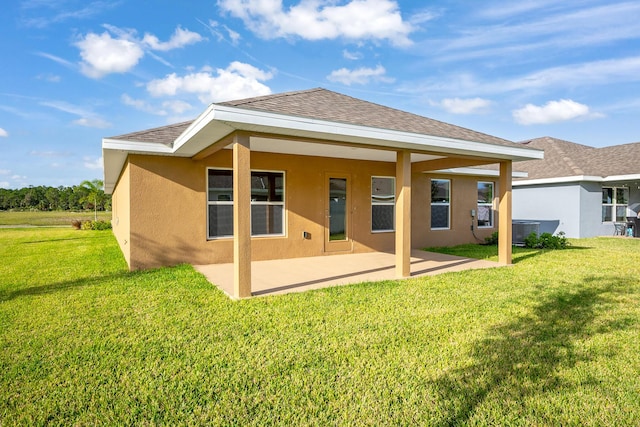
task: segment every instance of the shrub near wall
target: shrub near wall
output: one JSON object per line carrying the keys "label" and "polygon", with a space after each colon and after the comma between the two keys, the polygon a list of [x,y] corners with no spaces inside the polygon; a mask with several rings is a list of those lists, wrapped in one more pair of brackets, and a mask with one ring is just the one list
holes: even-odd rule
{"label": "shrub near wall", "polygon": [[95,221],[90,220],[82,222],[81,227],[82,230],[102,230],[111,229],[112,227],[111,222],[109,221],[99,220]]}

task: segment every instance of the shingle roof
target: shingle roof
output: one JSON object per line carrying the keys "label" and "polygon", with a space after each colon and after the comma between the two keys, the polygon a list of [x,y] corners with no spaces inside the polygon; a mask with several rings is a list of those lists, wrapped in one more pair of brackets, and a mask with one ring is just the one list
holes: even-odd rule
{"label": "shingle roof", "polygon": [[[514,142],[399,110],[355,98],[321,88],[276,94],[219,103],[216,105],[222,105],[294,116],[394,130],[496,145],[516,146]],[[112,139],[142,142],[154,142],[169,145],[193,122],[184,122],[176,124],[110,137]]]}
{"label": "shingle roof", "polygon": [[640,143],[633,143],[621,145],[597,148],[549,137],[542,137],[521,143],[529,147],[544,150],[545,156],[543,160],[535,160],[519,162],[518,169],[528,172],[528,179],[536,179],[578,176],[599,176],[603,177],[618,175],[640,174]]}
{"label": "shingle roof", "polygon": [[160,143],[169,146],[173,143],[178,136],[183,133],[193,121],[188,121],[179,123],[145,130],[120,135],[107,138],[126,141],[139,142]]}
{"label": "shingle roof", "polygon": [[306,117],[323,120],[422,134],[478,142],[501,145],[513,145],[514,143],[510,141],[425,117],[348,96],[321,88],[270,95],[235,101],[224,102],[219,104],[243,108]]}

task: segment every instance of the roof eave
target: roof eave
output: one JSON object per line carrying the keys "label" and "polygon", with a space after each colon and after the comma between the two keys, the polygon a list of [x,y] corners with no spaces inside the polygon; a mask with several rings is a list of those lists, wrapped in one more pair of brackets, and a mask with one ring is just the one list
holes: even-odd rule
{"label": "roof eave", "polygon": [[106,194],[111,194],[123,168],[128,155],[137,153],[144,154],[169,155],[173,155],[173,149],[162,143],[154,143],[130,141],[108,138],[102,139],[102,146],[104,170],[104,190]]}
{"label": "roof eave", "polygon": [[[203,139],[198,136],[203,133],[214,134],[222,137],[234,130],[238,130],[271,133],[294,137],[304,137],[359,144],[363,144],[391,148],[424,151],[435,151],[448,154],[492,156],[498,159],[509,159],[515,161],[543,159],[543,151],[527,148],[504,146],[482,142],[471,141],[386,129],[273,113],[263,111],[212,104],[175,141],[174,148],[177,152],[183,152],[187,155],[192,155],[204,149]],[[213,140],[206,138],[204,142],[210,144]]]}

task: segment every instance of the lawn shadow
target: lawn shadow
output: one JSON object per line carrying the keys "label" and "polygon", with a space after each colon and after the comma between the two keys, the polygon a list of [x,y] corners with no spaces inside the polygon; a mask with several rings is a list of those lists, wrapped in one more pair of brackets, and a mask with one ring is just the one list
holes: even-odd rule
{"label": "lawn shadow", "polygon": [[433,382],[439,400],[444,407],[438,411],[443,415],[440,425],[463,425],[471,422],[476,411],[489,398],[504,406],[504,413],[518,411],[527,397],[569,387],[557,373],[563,369],[573,367],[577,362],[589,360],[589,356],[576,342],[605,331],[631,328],[635,322],[624,322],[614,321],[596,329],[592,325],[601,312],[614,303],[615,294],[629,293],[625,284],[629,281],[622,277],[591,277],[585,279],[579,288],[558,292],[546,298],[535,307],[530,315],[520,317],[511,322],[492,328],[486,337],[479,340],[474,344],[470,357],[474,362],[469,366],[443,374]]}
{"label": "lawn shadow", "polygon": [[30,296],[45,295],[57,292],[65,291],[71,289],[98,285],[102,282],[125,277],[136,273],[126,271],[95,277],[86,277],[73,280],[59,282],[43,285],[28,287],[10,291],[0,291],[0,302],[6,302],[22,296]]}
{"label": "lawn shadow", "polygon": [[[590,249],[589,247],[573,246],[569,246],[563,249],[538,249],[522,248],[514,249],[513,255],[513,264],[516,264],[525,260],[547,253],[551,251],[556,251],[560,250],[564,251],[583,250]],[[530,251],[532,252],[520,255],[518,251]]]}

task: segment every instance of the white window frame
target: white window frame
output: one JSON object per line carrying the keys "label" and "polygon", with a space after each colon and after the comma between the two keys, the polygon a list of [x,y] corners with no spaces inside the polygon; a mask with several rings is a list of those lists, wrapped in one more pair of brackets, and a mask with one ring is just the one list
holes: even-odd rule
{"label": "white window frame", "polygon": [[[251,237],[281,237],[286,236],[286,218],[287,214],[286,207],[286,175],[285,171],[277,170],[271,170],[253,169],[249,172],[258,172],[278,173],[282,174],[283,182],[283,197],[281,202],[271,201],[257,201],[251,200],[249,205],[282,206],[283,211],[282,218],[282,233],[264,234],[252,234]],[[234,237],[233,234],[229,235],[213,236],[209,236],[209,206],[214,205],[222,205],[233,206],[234,201],[209,201],[209,170],[232,171],[234,170],[230,168],[218,167],[207,167],[205,172],[206,176],[206,210],[206,229],[207,239],[210,240],[229,239]]]}
{"label": "white window frame", "polygon": [[253,174],[254,172],[259,173],[261,172],[282,174],[282,181],[283,179],[282,187],[283,191],[282,198],[282,202],[274,201],[257,201],[251,200],[251,206],[257,206],[261,205],[266,206],[282,206],[282,233],[262,234],[252,234],[252,237],[281,237],[286,236],[286,213],[287,213],[285,205],[286,195],[286,175],[285,171],[277,170],[267,170],[259,169],[253,170],[252,168],[251,173]]}
{"label": "white window frame", "polygon": [[[434,181],[447,182],[448,184],[448,202],[433,202],[432,195],[430,194],[431,213],[430,218],[430,230],[451,230],[451,196],[452,192],[451,179],[435,178],[430,178],[430,184],[429,188],[431,191],[431,187]],[[432,227],[433,207],[435,206],[447,206],[447,212],[448,216],[447,221],[447,227]]]}
{"label": "white window frame", "polygon": [[[382,233],[395,232],[395,206],[396,202],[395,185],[395,177],[391,176],[371,176],[371,192],[371,233]],[[393,206],[393,217],[392,224],[393,224],[391,229],[387,229],[373,230],[373,209],[374,205],[377,206]],[[377,178],[380,179],[390,179],[392,182],[392,198],[388,201],[382,202],[378,201],[374,201],[373,196],[373,180]]]}
{"label": "white window frame", "polygon": [[[216,205],[222,205],[233,206],[233,200],[229,201],[209,201],[209,170],[229,171],[233,170],[231,168],[227,168],[207,167],[205,172],[206,174],[206,190],[205,195],[207,203],[206,210],[206,231],[207,239],[210,240],[226,239],[233,238],[233,234],[227,235],[213,236],[209,235],[210,226],[209,211],[209,206]],[[233,195],[233,186],[231,189]]]}
{"label": "white window frame", "polygon": [[[604,215],[601,216],[602,223],[626,222],[626,217],[630,215],[628,215],[628,206],[629,194],[630,192],[628,187],[622,187],[602,186],[602,190],[608,189],[612,189],[612,203],[602,203],[601,207],[611,207],[611,221],[604,221]],[[626,191],[626,195],[627,203],[621,204],[617,203],[617,190],[621,190]],[[625,218],[622,220],[618,220],[616,214],[618,207],[625,207]]]}
{"label": "white window frame", "polygon": [[[478,222],[478,228],[494,228],[494,205],[493,201],[495,198],[495,183],[490,181],[477,181],[477,187],[481,184],[487,184],[491,185],[492,193],[491,202],[477,202],[477,207],[483,206],[489,208],[490,216],[490,225],[480,225]],[[477,211],[477,216],[476,221],[479,217],[479,208]]]}

